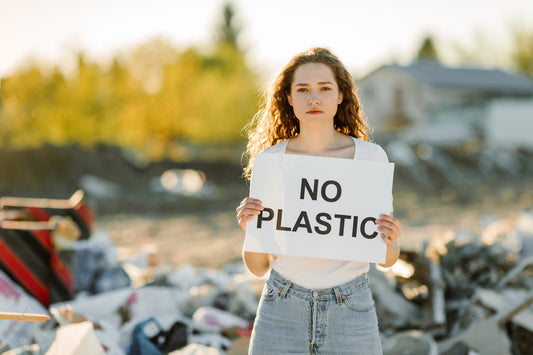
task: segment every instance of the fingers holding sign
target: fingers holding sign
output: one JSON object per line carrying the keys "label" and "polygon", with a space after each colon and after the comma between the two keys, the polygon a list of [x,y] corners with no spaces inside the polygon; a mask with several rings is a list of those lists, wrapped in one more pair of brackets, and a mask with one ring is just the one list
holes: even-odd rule
{"label": "fingers holding sign", "polygon": [[241,228],[245,231],[247,222],[255,217],[260,214],[263,209],[262,201],[254,198],[247,197],[241,201],[240,205],[236,208],[237,216],[236,216],[239,224]]}
{"label": "fingers holding sign", "polygon": [[391,212],[391,215],[381,214],[379,219],[377,219],[375,223],[379,226],[377,228],[380,233],[385,243],[389,246],[395,243],[401,236],[402,231],[402,227],[400,223],[397,219],[393,217]]}

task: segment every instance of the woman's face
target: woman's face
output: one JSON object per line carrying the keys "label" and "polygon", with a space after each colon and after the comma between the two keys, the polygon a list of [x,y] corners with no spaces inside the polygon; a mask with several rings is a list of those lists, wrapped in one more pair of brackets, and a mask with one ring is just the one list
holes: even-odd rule
{"label": "woman's face", "polygon": [[335,77],[331,69],[327,65],[320,63],[309,63],[299,66],[295,71],[290,94],[288,98],[289,103],[293,108],[295,116],[299,119],[301,124],[315,122],[332,121],[337,111],[337,107],[342,101],[343,97],[339,90]]}

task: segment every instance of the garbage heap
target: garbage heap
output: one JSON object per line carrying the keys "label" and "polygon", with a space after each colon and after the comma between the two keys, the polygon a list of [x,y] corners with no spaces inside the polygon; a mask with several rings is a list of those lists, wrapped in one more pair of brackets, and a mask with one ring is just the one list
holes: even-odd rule
{"label": "garbage heap", "polygon": [[379,318],[384,354],[493,354],[497,355],[514,354],[532,354],[533,341],[533,213],[524,211],[517,215],[489,223],[479,236],[463,231],[450,232],[447,236],[426,241],[418,250],[402,250],[400,259],[395,266],[383,272],[372,269],[370,278]]}
{"label": "garbage heap", "polygon": [[[257,279],[245,270],[242,262],[228,263],[221,271],[184,265],[177,268],[161,264],[154,252],[143,252],[130,260],[119,260],[117,248],[104,231],[84,232],[77,218],[91,222],[90,214],[79,206],[84,197],[79,193],[67,201],[16,200],[10,201],[0,199],[0,207],[16,203],[24,209],[4,210],[0,218],[0,311],[45,314],[52,318],[44,323],[0,320],[0,354],[19,355],[60,355],[83,354],[93,355],[226,354],[245,354],[264,279]],[[446,236],[428,240],[421,248],[410,250],[402,248],[401,258],[393,267],[386,270],[371,269],[370,284],[376,302],[384,354],[498,354],[531,354],[533,340],[533,212],[524,211],[513,218],[490,222],[479,236],[458,230]],[[78,211],[73,216],[65,212]]]}
{"label": "garbage heap", "polygon": [[[83,191],[78,191],[68,200],[13,198],[0,197],[0,354],[49,355],[99,354],[120,355],[185,354],[245,354],[263,282],[245,271],[242,262],[230,263],[220,270],[196,267],[186,264],[177,268],[163,264],[158,260],[156,251],[142,251],[132,259],[118,260],[118,248],[104,231],[93,231],[94,216],[84,202]],[[45,315],[51,318],[43,323],[2,319],[2,312]]]}
{"label": "garbage heap", "polygon": [[246,348],[257,306],[257,295],[263,282],[252,277],[238,264],[228,264],[221,270],[199,268],[186,264],[176,269],[154,263],[154,256],[149,253],[141,254],[133,260],[111,262],[117,250],[104,232],[98,232],[87,241],[79,242],[70,252],[75,253],[76,264],[85,266],[76,283],[80,285],[87,281],[85,289],[79,290],[74,299],[44,306],[29,295],[4,273],[0,271],[0,309],[25,313],[49,314],[51,319],[43,323],[0,321],[0,353],[11,354],[41,354],[54,355],[87,354],[139,355],[164,354],[227,354],[231,348],[236,353],[239,342]]}

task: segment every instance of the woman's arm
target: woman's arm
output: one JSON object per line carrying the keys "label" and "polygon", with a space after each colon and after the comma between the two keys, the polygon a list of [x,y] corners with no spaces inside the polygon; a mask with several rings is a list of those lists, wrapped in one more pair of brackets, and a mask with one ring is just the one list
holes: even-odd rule
{"label": "woman's arm", "polygon": [[272,254],[255,252],[243,251],[243,260],[247,268],[250,272],[256,276],[260,277],[267,273],[270,269],[270,265],[272,260]]}
{"label": "woman's arm", "polygon": [[380,266],[385,267],[389,267],[393,265],[398,259],[400,254],[400,249],[397,240],[401,237],[402,227],[399,221],[393,217],[392,211],[390,215],[386,215],[384,214],[380,215],[380,219],[376,220],[377,228],[381,233],[382,238],[387,245],[386,256],[386,260],[384,264],[379,264]]}
{"label": "woman's arm", "polygon": [[[270,268],[272,257],[269,253],[249,252],[243,250],[242,257],[247,269],[253,274],[259,277],[263,276]],[[238,223],[245,232],[246,228],[246,223],[260,214],[263,209],[262,203],[260,200],[246,197],[236,209]]]}
{"label": "woman's arm", "polygon": [[383,267],[389,267],[393,265],[398,260],[400,253],[400,249],[398,243],[394,243],[392,244],[387,246],[386,256],[386,260],[384,264],[377,264]]}

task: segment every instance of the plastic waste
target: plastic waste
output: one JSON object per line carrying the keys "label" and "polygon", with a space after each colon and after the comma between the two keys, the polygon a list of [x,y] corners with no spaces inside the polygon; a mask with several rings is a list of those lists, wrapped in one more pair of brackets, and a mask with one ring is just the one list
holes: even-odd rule
{"label": "plastic waste", "polygon": [[11,347],[6,343],[2,341],[0,341],[0,354],[2,354],[6,351],[11,349]]}
{"label": "plastic waste", "polygon": [[219,355],[226,354],[216,348],[203,345],[195,343],[187,345],[184,349],[174,351],[170,353],[168,354],[170,355]]}
{"label": "plastic waste", "polygon": [[27,345],[13,349],[7,351],[2,353],[2,355],[40,355],[42,354],[40,350],[40,348],[38,344],[30,344],[32,345]]}
{"label": "plastic waste", "polygon": [[130,286],[131,284],[131,280],[128,274],[121,266],[116,266],[97,271],[94,275],[90,290],[93,294],[97,294],[111,291],[117,289]]}
{"label": "plastic waste", "polygon": [[[0,270],[0,309],[12,312],[46,314],[48,314],[48,310],[41,305],[38,301],[27,293],[17,284],[12,281],[4,272]],[[8,345],[13,349],[31,344],[31,340],[35,333],[39,331],[41,324],[33,322],[22,322],[0,321],[0,337],[1,341]]]}
{"label": "plastic waste", "polygon": [[117,247],[111,241],[106,232],[97,232],[90,237],[92,238],[85,240],[79,240],[72,244],[71,248],[60,250],[60,257],[68,264],[74,276],[74,287],[76,293],[87,291],[91,288],[96,273],[106,269],[117,265]]}
{"label": "plastic waste", "polygon": [[248,321],[229,312],[210,307],[200,307],[194,314],[192,318],[193,320],[193,325],[194,329],[204,332],[221,332],[227,329],[236,327],[245,328],[249,325]]}
{"label": "plastic waste", "polygon": [[158,347],[157,343],[153,339],[158,340],[156,339],[161,329],[161,327],[157,321],[152,317],[136,325],[133,332],[132,341],[127,353],[127,355],[158,355],[162,354]]}
{"label": "plastic waste", "polygon": [[220,353],[224,353],[232,347],[233,342],[229,339],[221,334],[215,333],[208,334],[204,334],[192,335],[189,340],[191,344],[198,344],[217,349]]}
{"label": "plastic waste", "polygon": [[423,332],[416,330],[411,330],[409,331],[401,332],[394,335],[385,341],[383,343],[383,355],[403,354],[424,355],[438,355],[438,349],[437,344],[431,336]]}

